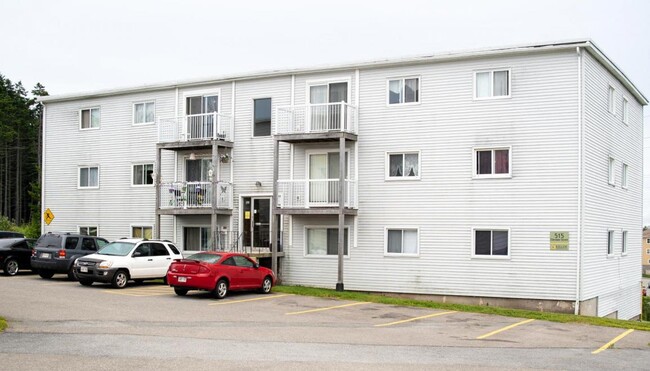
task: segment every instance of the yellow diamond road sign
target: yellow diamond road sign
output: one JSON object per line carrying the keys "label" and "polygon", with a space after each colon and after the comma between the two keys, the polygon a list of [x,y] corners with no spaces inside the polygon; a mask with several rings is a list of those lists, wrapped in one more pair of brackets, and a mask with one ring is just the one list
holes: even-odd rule
{"label": "yellow diamond road sign", "polygon": [[51,210],[48,208],[47,208],[44,213],[44,220],[47,225],[49,225],[55,217]]}

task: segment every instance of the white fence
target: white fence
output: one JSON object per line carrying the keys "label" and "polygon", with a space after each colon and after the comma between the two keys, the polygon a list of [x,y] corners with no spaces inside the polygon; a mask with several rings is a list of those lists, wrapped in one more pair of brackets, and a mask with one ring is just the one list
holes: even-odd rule
{"label": "white fence", "polygon": [[170,142],[200,140],[219,140],[232,141],[233,137],[233,122],[232,117],[214,112],[213,113],[189,115],[171,118],[163,118],[158,120],[158,139],[159,143]]}
{"label": "white fence", "polygon": [[164,183],[160,184],[160,209],[189,208],[212,208],[214,198],[216,201],[216,208],[221,209],[232,209],[232,183],[218,182],[215,192],[213,194],[213,186],[211,182],[174,182],[170,183]]}
{"label": "white fence", "polygon": [[[278,188],[277,207],[282,208],[299,208],[322,207],[338,207],[339,203],[339,179],[310,179],[308,180],[278,180]],[[345,180],[344,195],[344,206],[350,208],[357,208],[357,182],[353,180]]]}
{"label": "white fence", "polygon": [[275,134],[287,134],[316,133],[333,132],[338,131],[343,132],[356,133],[357,127],[357,111],[356,107],[344,102],[339,103],[311,104],[296,106],[282,106],[277,108],[275,126]]}

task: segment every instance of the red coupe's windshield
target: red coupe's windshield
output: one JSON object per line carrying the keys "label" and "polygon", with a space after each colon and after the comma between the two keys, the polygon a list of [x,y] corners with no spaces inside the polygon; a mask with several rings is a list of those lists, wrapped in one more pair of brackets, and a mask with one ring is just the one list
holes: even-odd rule
{"label": "red coupe's windshield", "polygon": [[192,260],[202,262],[211,263],[215,263],[221,259],[222,255],[218,254],[197,253],[189,256],[184,259],[188,260]]}

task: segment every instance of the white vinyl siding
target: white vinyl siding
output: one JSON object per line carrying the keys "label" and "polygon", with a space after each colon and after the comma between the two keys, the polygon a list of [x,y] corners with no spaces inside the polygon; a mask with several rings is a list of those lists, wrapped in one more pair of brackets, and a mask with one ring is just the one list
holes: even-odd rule
{"label": "white vinyl siding", "polygon": [[79,167],[79,177],[78,188],[99,188],[99,167],[95,166],[90,166],[88,167]]}
{"label": "white vinyl siding", "polygon": [[133,106],[133,124],[151,124],[155,123],[155,102],[144,102],[142,103],[135,103]]}
{"label": "white vinyl siding", "polygon": [[100,108],[90,108],[88,109],[84,109],[80,110],[80,129],[84,130],[91,129],[96,129],[100,128],[100,123],[101,117]]}
{"label": "white vinyl siding", "polygon": [[387,101],[389,105],[393,105],[414,103],[418,103],[420,100],[420,78],[416,77],[409,77],[411,78],[389,79],[388,82],[388,92]]}
{"label": "white vinyl siding", "polygon": [[397,228],[387,227],[385,230],[385,254],[388,256],[417,256],[419,253],[419,240],[418,236],[419,232],[417,228]]}
{"label": "white vinyl siding", "polygon": [[478,71],[475,74],[474,84],[475,88],[474,99],[498,98],[510,97],[510,69],[504,69],[502,70]]}

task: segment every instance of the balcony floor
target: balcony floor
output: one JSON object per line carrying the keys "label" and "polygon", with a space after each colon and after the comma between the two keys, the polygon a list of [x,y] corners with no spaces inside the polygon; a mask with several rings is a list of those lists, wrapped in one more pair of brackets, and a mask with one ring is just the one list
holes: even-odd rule
{"label": "balcony floor", "polygon": [[[276,208],[275,213],[279,215],[339,215],[339,207],[312,207],[310,208]],[[347,208],[343,208],[343,215],[358,215],[358,209]]]}
{"label": "balcony floor", "polygon": [[157,214],[162,215],[210,215],[214,214],[221,215],[232,215],[232,209],[218,209],[214,210],[209,207],[195,207],[193,208],[172,208],[158,209],[156,210]]}
{"label": "balcony floor", "polygon": [[277,134],[273,136],[277,140],[290,143],[297,143],[320,142],[333,141],[337,140],[341,138],[345,138],[346,140],[357,141],[357,134],[354,134],[346,132],[335,131],[335,132],[306,133],[288,134]]}
{"label": "balcony floor", "polygon": [[157,143],[157,147],[161,149],[176,150],[187,150],[210,149],[215,144],[220,147],[233,148],[234,143],[230,141],[220,140],[210,140],[197,140],[183,141],[169,142]]}

